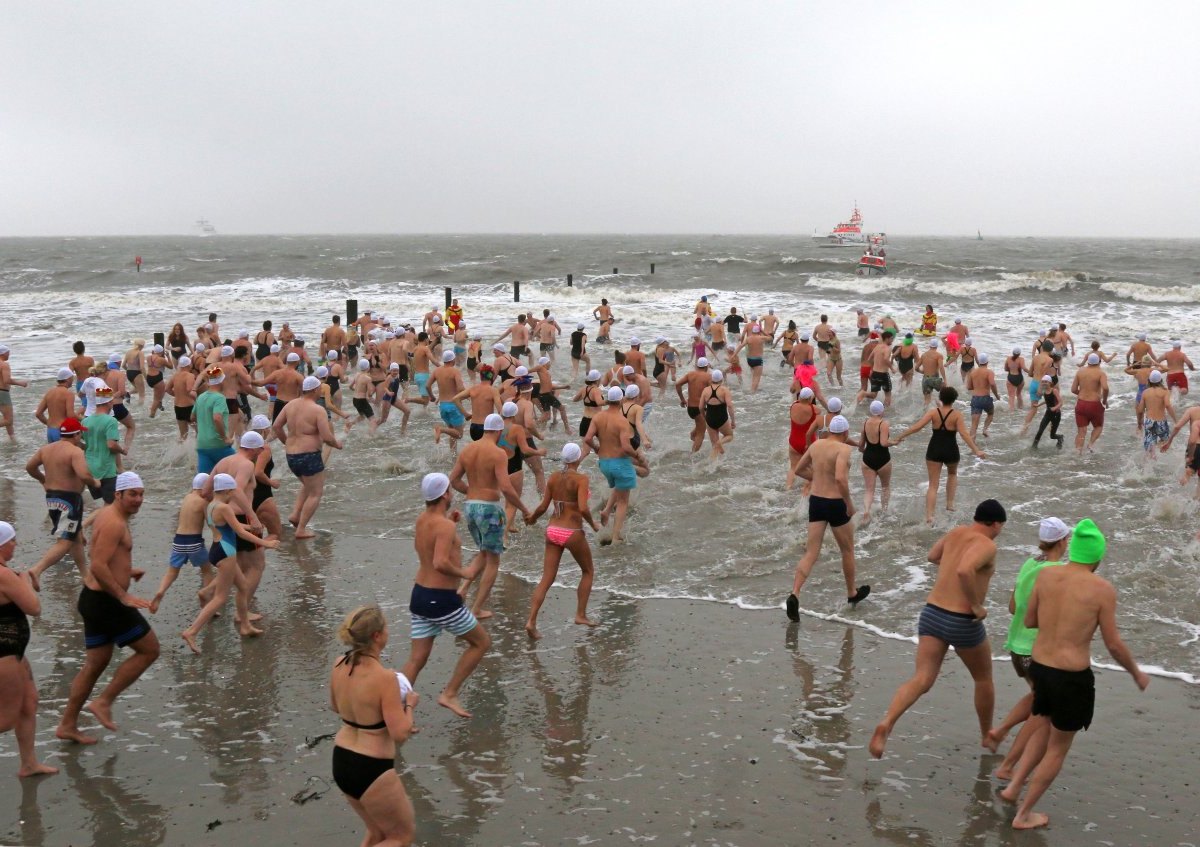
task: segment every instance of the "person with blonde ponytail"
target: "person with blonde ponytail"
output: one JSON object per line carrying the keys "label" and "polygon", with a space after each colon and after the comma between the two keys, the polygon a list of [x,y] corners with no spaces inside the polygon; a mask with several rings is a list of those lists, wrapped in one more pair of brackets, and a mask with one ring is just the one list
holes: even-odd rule
{"label": "person with blonde ponytail", "polygon": [[331,706],[344,723],[336,735],[332,764],[333,780],[368,828],[364,843],[384,847],[402,847],[413,844],[415,821],[413,806],[395,769],[395,748],[409,738],[413,725],[413,711],[419,698],[406,677],[382,665],[381,654],[388,644],[388,628],[382,611],[376,604],[357,608],[347,615],[338,631],[339,640],[349,648],[332,669],[330,686]]}

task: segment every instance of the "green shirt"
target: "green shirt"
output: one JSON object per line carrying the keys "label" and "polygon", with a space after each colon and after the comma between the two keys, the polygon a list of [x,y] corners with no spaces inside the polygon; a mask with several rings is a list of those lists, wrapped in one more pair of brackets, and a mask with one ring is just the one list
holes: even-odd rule
{"label": "green shirt", "polygon": [[228,411],[226,399],[220,392],[206,391],[196,399],[194,406],[194,413],[197,424],[197,439],[196,446],[200,449],[217,449],[227,446],[226,440],[219,433],[214,422],[214,415],[220,413],[226,432],[228,432]]}
{"label": "green shirt", "polygon": [[1026,627],[1024,621],[1030,599],[1037,577],[1041,570],[1049,566],[1061,565],[1063,562],[1039,560],[1031,557],[1022,566],[1018,574],[1014,589],[1014,612],[1005,646],[1009,652],[1024,656],[1031,656],[1038,629]]}
{"label": "green shirt", "polygon": [[118,475],[115,455],[109,450],[108,441],[120,441],[118,423],[112,415],[98,412],[86,418],[84,422],[85,456],[89,471],[98,480],[114,478]]}

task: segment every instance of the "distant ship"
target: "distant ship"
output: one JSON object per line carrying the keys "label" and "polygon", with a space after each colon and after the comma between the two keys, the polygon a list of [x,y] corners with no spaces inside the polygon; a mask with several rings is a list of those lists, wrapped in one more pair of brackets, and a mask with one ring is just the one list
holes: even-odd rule
{"label": "distant ship", "polygon": [[837,224],[832,231],[825,234],[821,234],[815,231],[812,236],[816,246],[832,248],[843,247],[860,247],[867,244],[886,242],[886,235],[882,233],[868,234],[863,230],[863,217],[856,203],[849,220]]}
{"label": "distant ship", "polygon": [[202,237],[214,236],[217,232],[214,226],[206,218],[202,218],[195,221],[195,226],[199,235]]}

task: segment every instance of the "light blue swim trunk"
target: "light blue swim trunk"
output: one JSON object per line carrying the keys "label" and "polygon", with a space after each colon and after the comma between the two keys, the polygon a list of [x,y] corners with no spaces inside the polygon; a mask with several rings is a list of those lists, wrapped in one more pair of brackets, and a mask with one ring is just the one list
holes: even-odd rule
{"label": "light blue swim trunk", "polygon": [[466,420],[456,404],[452,402],[439,402],[439,410],[442,421],[449,427],[457,428],[461,426]]}
{"label": "light blue swim trunk", "polygon": [[415,380],[421,397],[429,397],[428,390],[428,384],[430,377],[430,373],[415,373]]}
{"label": "light blue swim trunk", "polygon": [[627,456],[612,458],[603,458],[599,460],[599,468],[611,489],[622,491],[632,490],[636,488],[637,480],[635,469],[631,458]]}

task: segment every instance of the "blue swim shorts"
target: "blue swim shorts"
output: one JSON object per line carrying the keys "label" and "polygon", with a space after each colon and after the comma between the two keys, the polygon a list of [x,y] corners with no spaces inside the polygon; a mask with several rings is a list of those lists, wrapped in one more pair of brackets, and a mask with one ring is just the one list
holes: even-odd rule
{"label": "blue swim shorts", "polygon": [[200,534],[178,534],[174,536],[169,562],[169,567],[178,569],[189,563],[194,566],[198,567],[208,564],[208,558],[203,538]]}
{"label": "blue swim shorts", "polygon": [[610,488],[622,491],[632,490],[636,488],[637,480],[635,469],[631,458],[627,456],[612,458],[600,458],[599,463],[599,468],[606,480]]}
{"label": "blue swim shorts", "polygon": [[464,416],[455,403],[451,402],[439,402],[439,410],[442,421],[449,427],[457,428],[461,427],[465,420]]}
{"label": "blue swim shorts", "polygon": [[210,473],[218,462],[223,459],[234,454],[235,450],[230,446],[225,446],[218,448],[197,448],[197,473]]}
{"label": "blue swim shorts", "polygon": [[325,468],[323,463],[321,451],[305,452],[306,453],[285,454],[289,468],[296,477],[312,476],[323,472]]}
{"label": "blue swim shorts", "polygon": [[411,635],[412,640],[437,637],[442,631],[449,632],[456,637],[466,634],[477,626],[478,621],[464,604],[460,595],[452,589],[434,589],[414,584],[410,601],[410,611],[412,616]]}
{"label": "blue swim shorts", "polygon": [[421,397],[428,397],[428,384],[430,377],[430,373],[415,373],[415,380]]}

